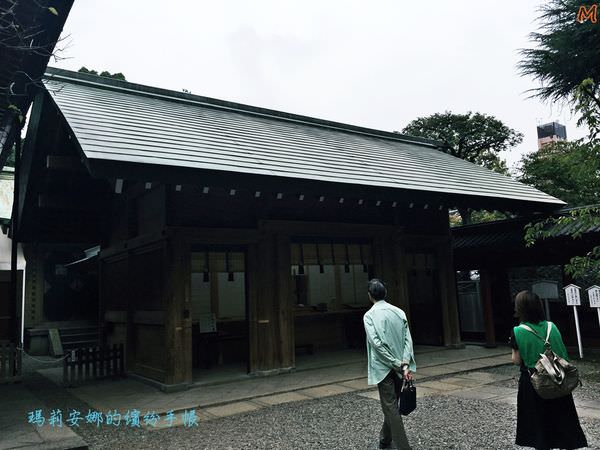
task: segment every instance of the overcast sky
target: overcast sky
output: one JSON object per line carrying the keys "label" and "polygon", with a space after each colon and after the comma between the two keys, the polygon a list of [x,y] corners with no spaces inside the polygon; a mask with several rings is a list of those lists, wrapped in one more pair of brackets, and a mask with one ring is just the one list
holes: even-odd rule
{"label": "overcast sky", "polygon": [[536,123],[557,120],[566,125],[569,138],[582,137],[586,132],[577,129],[568,109],[527,98],[526,91],[536,86],[533,80],[519,76],[516,67],[519,49],[529,46],[528,34],[536,28],[535,17],[540,1],[532,0],[437,0],[410,2],[403,0],[356,1],[352,0],[254,0],[186,1],[122,0],[75,1],[65,27],[69,45],[61,55],[64,59],[50,65],[76,70],[83,66],[101,71],[123,72],[129,81],[177,90],[186,89],[195,94],[390,131],[399,130],[414,118],[448,110],[458,113],[471,110],[493,115],[525,134],[524,143],[506,155],[511,166],[523,155],[537,148]]}

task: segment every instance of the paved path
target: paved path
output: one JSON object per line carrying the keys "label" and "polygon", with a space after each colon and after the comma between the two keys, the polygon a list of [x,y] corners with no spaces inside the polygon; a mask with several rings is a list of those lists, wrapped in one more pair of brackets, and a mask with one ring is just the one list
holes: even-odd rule
{"label": "paved path", "polygon": [[[64,391],[60,387],[53,390],[49,382],[42,388],[26,384],[0,385],[0,450],[11,448],[48,449],[86,448],[86,444],[69,426],[55,427],[30,425],[27,420],[28,412],[43,408],[46,418],[52,409],[57,407],[55,398],[62,391],[77,397],[87,407],[104,412],[111,410],[125,411],[135,409],[142,412],[155,411],[161,416],[171,409],[176,413],[176,426],[183,415],[177,413],[194,408],[200,421],[208,420],[266,408],[291,402],[322,398],[345,393],[357,393],[373,390],[366,384],[366,363],[361,355],[349,357],[339,354],[326,355],[328,367],[319,367],[313,363],[305,364],[305,369],[288,374],[261,378],[248,377],[241,381],[212,385],[199,385],[187,391],[167,394],[139,381],[128,379],[113,381],[108,380]],[[509,357],[507,348],[489,349],[469,345],[466,349],[452,350],[429,347],[419,347],[417,354],[419,364],[418,379],[424,380],[443,374],[459,373],[468,370],[505,364]],[[49,380],[60,383],[61,368],[36,370]],[[424,386],[420,392],[426,392]]]}
{"label": "paved path", "polygon": [[[490,373],[482,371],[476,371],[463,374],[458,374],[433,381],[418,382],[417,392],[419,397],[439,395],[446,395],[458,398],[487,401],[512,405],[517,405],[517,388],[512,388],[494,385],[498,382],[512,379],[513,375],[505,375]],[[595,419],[600,419],[600,401],[585,400],[579,399],[575,396],[575,402],[579,416]],[[378,390],[372,390],[358,394],[368,398],[379,400]]]}
{"label": "paved path", "polygon": [[[320,398],[344,393],[374,389],[366,384],[366,360],[354,358],[350,363],[344,364],[338,359],[331,360],[335,365],[307,370],[299,370],[293,373],[269,377],[247,378],[241,381],[211,385],[203,385],[181,392],[167,394],[151,386],[131,378],[114,381],[106,381],[69,389],[70,393],[97,411],[115,410],[124,412],[135,409],[142,412],[153,411],[162,416],[169,411],[179,412],[194,409],[201,420],[228,416],[289,402]],[[488,349],[478,346],[468,346],[463,349],[442,349],[430,347],[418,347],[416,357],[418,362],[417,379],[422,381],[436,377],[507,364],[510,356],[507,348]],[[56,381],[56,368],[38,371]],[[427,392],[424,385],[420,392]],[[178,421],[182,414],[176,414]]]}
{"label": "paved path", "polygon": [[[218,417],[250,411],[259,408],[288,401],[316,398],[352,391],[370,389],[366,382],[366,361],[349,363],[269,377],[251,378],[230,383],[197,387],[177,393],[164,393],[151,386],[131,378],[117,381],[108,381],[70,389],[71,393],[98,411],[116,410],[125,411],[135,409],[143,412],[154,411],[161,415],[170,410],[179,411],[194,409],[201,411],[205,418]],[[422,380],[433,377],[506,364],[510,359],[508,348],[487,349],[475,346],[468,346],[464,349],[451,350],[426,348],[422,353],[417,353],[418,368],[417,377]]]}
{"label": "paved path", "polygon": [[40,426],[29,424],[27,418],[29,412],[44,408],[44,404],[26,389],[23,384],[14,384],[10,385],[0,385],[0,450],[17,448],[28,449],[32,448],[49,450],[54,449],[63,449],[88,448],[82,438],[71,430],[66,424],[61,427],[52,427],[47,424]]}

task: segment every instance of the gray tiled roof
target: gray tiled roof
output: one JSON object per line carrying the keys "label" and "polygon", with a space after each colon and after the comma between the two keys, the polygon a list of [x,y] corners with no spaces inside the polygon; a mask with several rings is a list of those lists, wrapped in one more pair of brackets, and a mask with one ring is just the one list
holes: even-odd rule
{"label": "gray tiled roof", "polygon": [[123,82],[88,77],[84,79],[72,72],[53,70],[52,78],[46,81],[47,88],[72,130],[87,158],[122,161],[254,174],[432,192],[501,198],[548,204],[563,204],[560,200],[499,174],[439,151],[431,141],[241,105]]}

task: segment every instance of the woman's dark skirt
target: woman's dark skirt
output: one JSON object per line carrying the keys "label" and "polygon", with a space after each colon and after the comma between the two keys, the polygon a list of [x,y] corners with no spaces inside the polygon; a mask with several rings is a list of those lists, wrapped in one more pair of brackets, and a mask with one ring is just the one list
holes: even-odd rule
{"label": "woman's dark skirt", "polygon": [[563,449],[573,449],[587,447],[587,441],[581,428],[572,395],[550,400],[544,400],[536,393],[530,380],[530,373],[522,371],[519,384],[517,403],[517,424],[516,445],[527,446],[542,449],[558,448]]}

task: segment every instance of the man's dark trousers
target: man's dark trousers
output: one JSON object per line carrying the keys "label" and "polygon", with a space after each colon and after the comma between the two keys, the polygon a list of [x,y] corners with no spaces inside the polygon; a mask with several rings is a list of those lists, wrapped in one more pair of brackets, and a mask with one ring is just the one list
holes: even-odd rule
{"label": "man's dark trousers", "polygon": [[398,449],[410,449],[404,427],[402,417],[398,411],[397,402],[402,382],[398,374],[392,370],[378,385],[380,400],[384,416],[384,421],[380,433],[380,447],[383,448],[390,445],[392,439]]}

